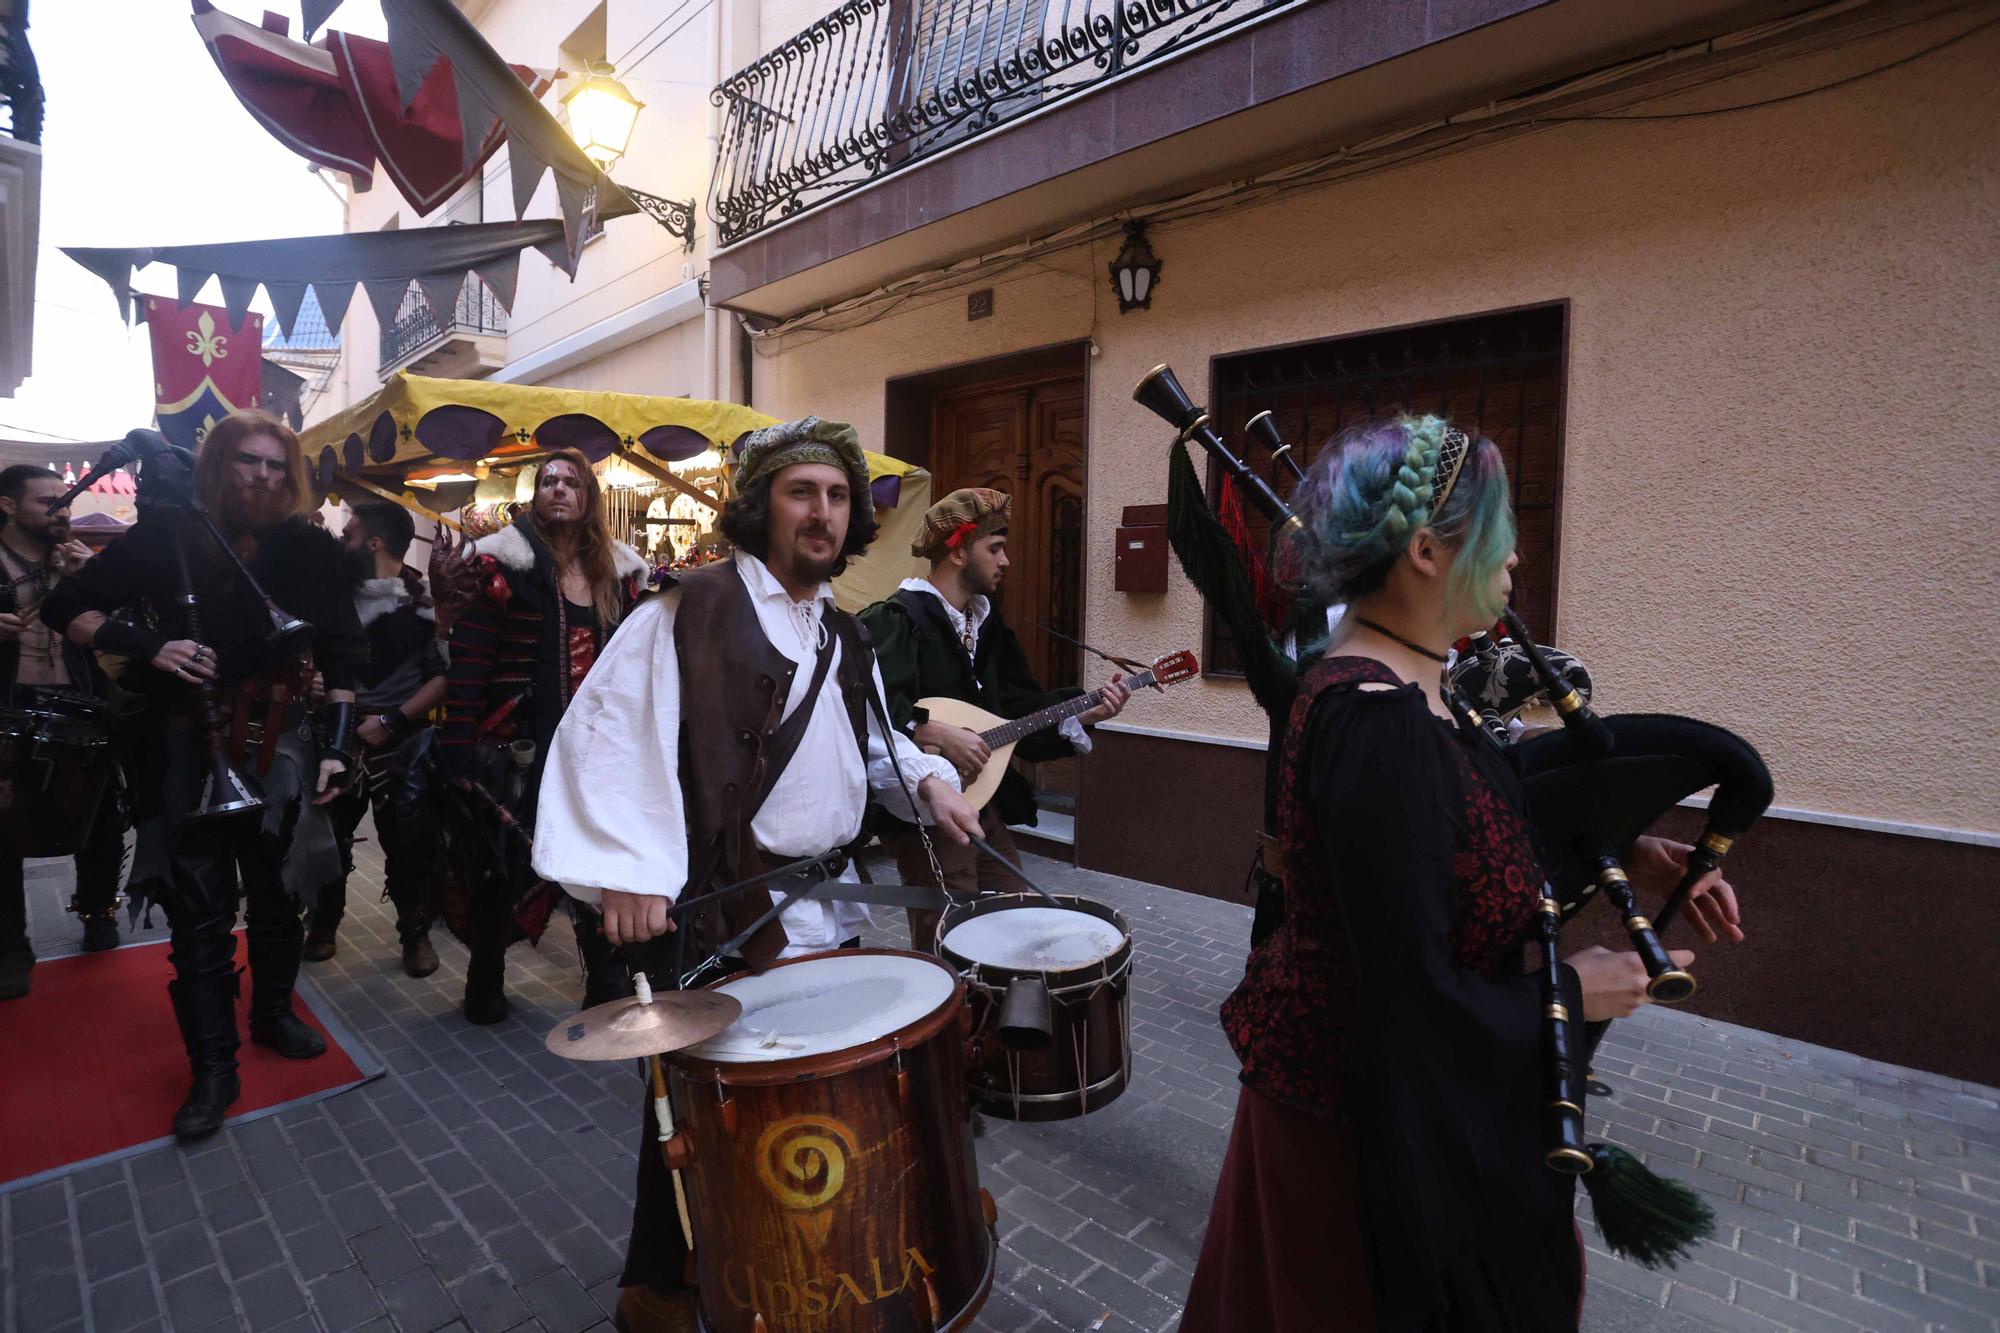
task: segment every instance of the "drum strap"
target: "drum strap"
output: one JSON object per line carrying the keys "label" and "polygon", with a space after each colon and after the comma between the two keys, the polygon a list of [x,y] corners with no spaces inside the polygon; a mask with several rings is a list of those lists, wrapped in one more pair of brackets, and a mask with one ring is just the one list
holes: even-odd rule
{"label": "drum strap", "polygon": [[806,693],[798,706],[774,731],[755,784],[742,803],[742,823],[747,830],[798,749],[831,667],[837,636],[828,633],[818,647],[814,671]]}
{"label": "drum strap", "polygon": [[835,880],[815,885],[804,896],[816,899],[861,903],[876,906],[898,907],[940,911],[962,900],[936,888],[910,885],[867,883]]}
{"label": "drum strap", "polygon": [[[913,816],[917,814],[918,808],[914,790],[901,769],[893,739],[898,734],[888,718],[881,696],[872,685],[866,691],[868,704],[873,710],[894,770]],[[949,889],[927,828],[921,818],[916,818],[914,824],[939,891],[949,897]]]}

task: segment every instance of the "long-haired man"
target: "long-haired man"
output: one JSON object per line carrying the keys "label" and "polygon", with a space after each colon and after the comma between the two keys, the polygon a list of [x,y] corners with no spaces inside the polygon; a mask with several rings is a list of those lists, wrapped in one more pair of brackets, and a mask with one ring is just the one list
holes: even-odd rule
{"label": "long-haired man", "polygon": [[[43,619],[72,643],[129,659],[120,684],[149,700],[131,783],[138,842],[128,893],[162,903],[170,922],[175,980],[168,984],[194,1076],[189,1095],[173,1122],[178,1137],[199,1138],[219,1128],[238,1092],[234,929],[240,895],[245,901],[252,1040],[292,1059],[323,1054],[324,1040],[293,1013],[291,997],[301,959],[302,913],[340,865],[332,827],[323,808],[348,777],[355,680],[367,652],[336,540],[301,516],[311,497],[298,437],[282,423],[260,412],[238,412],[212,426],[194,458],[191,498],[176,484],[171,504],[149,496],[145,477],[139,523],[53,590],[42,606]],[[254,774],[264,802],[260,813],[191,821],[188,815],[204,797],[211,692],[221,713],[233,762]],[[270,599],[267,605],[185,503],[197,502]],[[289,616],[311,624],[310,646],[272,633]],[[314,718],[315,675],[323,680],[325,701]]]}
{"label": "long-haired man", "polygon": [[[439,750],[445,774],[459,789],[450,824],[455,854],[445,913],[471,949],[463,1006],[470,1022],[495,1023],[506,1017],[505,950],[518,938],[537,940],[558,895],[539,886],[527,865],[525,833],[534,826],[542,769],[556,728],[575,693],[642,588],[647,565],[631,547],[611,538],[598,481],[583,454],[565,448],[552,453],[536,468],[532,503],[511,525],[472,544],[466,553],[474,591],[451,630],[445,716]],[[577,942],[586,968],[586,1004],[623,995],[630,979],[601,934],[595,910],[580,905],[575,914]]]}

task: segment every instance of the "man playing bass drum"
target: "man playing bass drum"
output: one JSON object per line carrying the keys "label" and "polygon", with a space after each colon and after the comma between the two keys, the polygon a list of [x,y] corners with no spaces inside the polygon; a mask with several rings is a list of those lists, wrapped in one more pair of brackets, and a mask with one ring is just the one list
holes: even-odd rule
{"label": "man playing bass drum", "polygon": [[[1007,540],[1012,497],[992,488],[963,488],[950,493],[927,511],[911,554],[931,563],[928,577],[905,579],[895,594],[859,613],[873,638],[893,724],[924,749],[949,759],[967,783],[977,776],[991,757],[986,743],[972,730],[930,720],[917,703],[923,698],[948,695],[1009,719],[1022,717],[1084,693],[1074,686],[1045,690],[1036,680],[1017,639],[995,604],[1009,564]],[[1017,754],[1033,762],[1089,753],[1092,742],[1085,728],[1118,715],[1129,695],[1121,674],[1113,674],[1100,705],[1021,741]],[[1028,886],[1009,868],[971,846],[933,841],[947,888],[959,894],[1028,891]],[[981,816],[981,838],[1011,859],[1013,848],[1008,825],[1036,823],[1036,800],[1027,780],[1010,770]],[[896,856],[903,882],[922,885],[933,878],[922,841],[911,827],[898,821],[882,839]],[[934,944],[938,913],[911,908],[912,947],[928,952]]]}
{"label": "man playing bass drum", "polygon": [[[866,457],[851,426],[809,417],[746,434],[732,450],[734,495],[722,510],[721,529],[736,549],[732,557],[684,574],[634,610],[577,694],[555,735],[540,799],[533,864],[539,874],[601,910],[607,940],[631,948],[665,935],[644,960],[655,985],[670,988],[706,960],[727,971],[835,947],[856,935],[866,918],[860,903],[804,893],[825,880],[856,882],[849,855],[870,799],[943,828],[939,841],[962,839],[978,818],[958,793],[950,766],[884,729],[880,682],[858,623],[835,606],[831,582],[877,534]],[[636,1332],[693,1328],[692,1294],[685,1285],[688,1248],[659,1146],[653,1098],[645,1096],[634,1214],[617,1323]],[[801,858],[818,861],[757,891],[717,896],[676,925],[668,910]]]}

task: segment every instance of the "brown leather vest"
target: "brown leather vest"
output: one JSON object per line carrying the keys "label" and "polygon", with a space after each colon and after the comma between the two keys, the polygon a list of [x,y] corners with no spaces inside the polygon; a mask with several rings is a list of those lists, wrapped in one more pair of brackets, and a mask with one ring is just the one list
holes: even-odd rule
{"label": "brown leather vest", "polygon": [[[680,773],[689,839],[689,881],[685,896],[692,898],[770,867],[753,842],[749,826],[756,812],[749,802],[768,792],[780,774],[769,769],[768,756],[794,677],[802,668],[774,646],[765,635],[748,590],[732,560],[722,560],[680,577],[674,633],[681,683]],[[852,762],[864,763],[868,690],[873,678],[873,654],[865,630],[851,614],[832,609],[823,622],[842,644],[832,676],[843,696],[857,743]],[[767,894],[752,892],[730,896],[718,912],[696,911],[689,922],[694,961],[755,920],[770,904]],[[759,966],[783,946],[784,936],[774,920],[745,953]]]}

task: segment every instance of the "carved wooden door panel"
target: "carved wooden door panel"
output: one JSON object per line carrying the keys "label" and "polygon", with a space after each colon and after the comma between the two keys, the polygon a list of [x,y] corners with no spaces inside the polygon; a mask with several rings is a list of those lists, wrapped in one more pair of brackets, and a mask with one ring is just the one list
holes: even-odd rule
{"label": "carved wooden door panel", "polygon": [[939,395],[933,406],[933,494],[939,496],[966,486],[993,487],[1013,496],[1009,545],[1010,566],[1001,597],[1003,609],[1041,683],[1048,687],[1077,683],[1077,650],[1039,628],[1045,623],[1074,638],[1081,632],[1084,461],[1087,413],[1080,375],[1033,383],[971,386]]}

